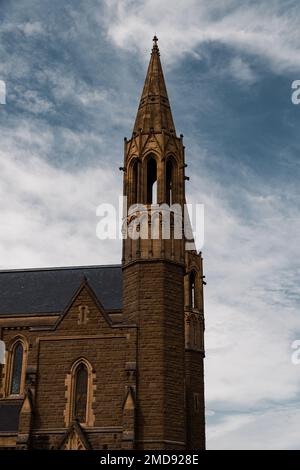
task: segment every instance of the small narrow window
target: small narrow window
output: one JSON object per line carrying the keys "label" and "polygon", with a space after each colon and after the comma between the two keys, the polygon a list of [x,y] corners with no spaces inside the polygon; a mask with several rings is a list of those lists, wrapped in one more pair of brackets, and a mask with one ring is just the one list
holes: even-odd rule
{"label": "small narrow window", "polygon": [[78,324],[86,324],[88,321],[89,308],[86,306],[79,306],[78,309],[79,312],[78,317]]}
{"label": "small narrow window", "polygon": [[5,345],[4,341],[0,340],[0,365],[4,365],[5,363]]}
{"label": "small narrow window", "polygon": [[196,306],[196,302],[195,287],[195,274],[193,270],[190,274],[190,306],[193,310]]}
{"label": "small narrow window", "polygon": [[198,413],[200,412],[200,397],[199,393],[194,393],[194,410],[197,414]]}
{"label": "small narrow window", "polygon": [[137,191],[138,193],[138,164],[137,160],[136,160],[133,165],[132,170],[132,204],[138,203],[137,202],[138,196]]}
{"label": "small narrow window", "polygon": [[169,159],[167,163],[166,172],[166,202],[170,207],[173,203],[173,193],[174,187],[173,176],[173,165],[172,160]]}
{"label": "small narrow window", "polygon": [[73,415],[74,419],[76,419],[81,423],[86,423],[87,407],[87,403],[88,381],[88,372],[86,366],[82,363],[80,363],[76,371],[75,377],[74,398],[74,411]]}
{"label": "small narrow window", "polygon": [[20,394],[21,390],[22,375],[23,363],[23,347],[22,343],[18,342],[15,346],[14,350],[13,351],[13,359],[11,377],[11,383],[10,392],[13,396],[14,395]]}
{"label": "small narrow window", "polygon": [[156,204],[157,202],[157,168],[156,161],[154,158],[150,158],[147,165],[147,204]]}

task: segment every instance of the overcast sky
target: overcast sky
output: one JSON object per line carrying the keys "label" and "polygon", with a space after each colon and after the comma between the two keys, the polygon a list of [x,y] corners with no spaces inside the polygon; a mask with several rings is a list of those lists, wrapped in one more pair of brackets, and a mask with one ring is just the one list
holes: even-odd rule
{"label": "overcast sky", "polygon": [[205,289],[206,337],[206,368],[207,448],[300,449],[300,367],[291,363],[292,342],[300,338],[300,259],[299,255],[300,215],[299,185],[300,171],[300,107],[291,103],[291,83],[300,78],[300,9],[298,0],[179,0],[175,1],[93,0],[0,0],[0,77],[7,85],[7,105],[0,105],[0,268],[120,263],[121,243],[96,239],[96,207],[103,202],[116,202],[122,191],[122,175],[117,168],[123,163],[123,136],[130,137],[145,75],[154,33],[158,34],[163,66],[177,131],[184,134],[189,181],[187,188],[188,201],[205,204],[205,244],[203,248],[207,285]]}

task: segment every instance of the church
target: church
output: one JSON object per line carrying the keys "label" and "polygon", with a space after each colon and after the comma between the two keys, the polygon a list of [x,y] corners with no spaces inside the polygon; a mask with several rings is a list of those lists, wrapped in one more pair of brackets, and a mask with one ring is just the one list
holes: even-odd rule
{"label": "church", "polygon": [[[0,365],[0,449],[21,450],[47,449],[60,450],[199,450],[205,447],[204,389],[204,324],[202,255],[195,249],[186,249],[186,238],[174,236],[172,213],[170,238],[162,236],[143,238],[124,237],[121,265],[8,270],[0,270],[0,339],[5,343],[5,364]],[[185,204],[185,149],[182,135],[177,137],[161,64],[158,40],[154,36],[152,52],[131,138],[124,141],[123,192],[129,207],[143,205],[148,226],[154,223],[146,212],[153,204],[176,205],[182,208]],[[130,224],[137,215],[133,210],[125,213],[125,224]]]}

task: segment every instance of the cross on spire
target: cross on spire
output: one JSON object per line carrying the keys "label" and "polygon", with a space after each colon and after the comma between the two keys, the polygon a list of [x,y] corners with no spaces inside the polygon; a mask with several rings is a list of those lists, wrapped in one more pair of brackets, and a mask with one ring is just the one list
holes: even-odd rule
{"label": "cross on spire", "polygon": [[157,42],[158,42],[158,39],[156,35],[154,35],[153,40],[153,45],[152,52],[157,52],[159,55],[159,50]]}

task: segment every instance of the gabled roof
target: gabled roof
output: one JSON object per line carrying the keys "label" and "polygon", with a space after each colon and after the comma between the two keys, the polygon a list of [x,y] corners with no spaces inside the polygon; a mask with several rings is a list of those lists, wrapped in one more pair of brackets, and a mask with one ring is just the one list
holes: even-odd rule
{"label": "gabled roof", "polygon": [[0,315],[23,314],[42,314],[61,313],[68,304],[84,278],[86,278],[93,291],[103,306],[107,311],[122,309],[122,270],[120,265],[73,267],[33,269],[0,271]]}
{"label": "gabled roof", "polygon": [[94,301],[106,322],[110,326],[112,325],[112,321],[110,317],[105,310],[101,302],[89,284],[89,283],[86,277],[84,277],[79,287],[64,310],[62,314],[63,315],[60,315],[56,322],[53,326],[53,329],[56,329],[58,326],[63,320],[68,313],[75,300],[80,296],[81,292],[85,289],[89,294]]}

